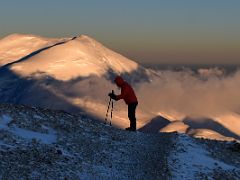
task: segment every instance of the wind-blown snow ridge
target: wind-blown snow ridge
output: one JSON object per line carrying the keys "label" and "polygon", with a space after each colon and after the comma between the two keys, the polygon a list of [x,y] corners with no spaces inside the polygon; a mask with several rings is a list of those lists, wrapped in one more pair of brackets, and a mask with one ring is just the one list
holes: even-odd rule
{"label": "wind-blown snow ridge", "polygon": [[26,34],[12,34],[0,40],[0,55],[1,53],[0,60],[0,66],[2,66],[13,62],[18,60],[31,53],[45,47],[53,45],[57,43],[66,41],[68,39],[66,38],[62,38],[58,39],[54,38],[44,38],[36,35]]}

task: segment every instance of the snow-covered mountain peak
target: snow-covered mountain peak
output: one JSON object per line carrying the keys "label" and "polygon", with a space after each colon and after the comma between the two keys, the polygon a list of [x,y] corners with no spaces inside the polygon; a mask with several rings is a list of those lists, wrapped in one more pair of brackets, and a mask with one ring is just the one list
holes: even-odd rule
{"label": "snow-covered mountain peak", "polygon": [[115,52],[107,48],[100,43],[93,39],[85,35],[81,35],[73,38],[60,41],[55,44],[45,48],[37,53],[33,53],[33,54],[23,61],[20,61],[11,65],[10,69],[16,73],[22,76],[31,76],[32,74],[41,73],[49,75],[59,80],[68,80],[73,79],[79,77],[84,77],[92,75],[102,76],[110,71],[114,71],[116,73],[129,73],[138,69],[138,64]]}
{"label": "snow-covered mountain peak", "polygon": [[[76,36],[76,39],[80,41],[83,41],[93,43],[99,43],[97,41],[89,36],[88,35],[82,34],[83,35]],[[73,37],[73,39],[74,39],[74,38]]]}

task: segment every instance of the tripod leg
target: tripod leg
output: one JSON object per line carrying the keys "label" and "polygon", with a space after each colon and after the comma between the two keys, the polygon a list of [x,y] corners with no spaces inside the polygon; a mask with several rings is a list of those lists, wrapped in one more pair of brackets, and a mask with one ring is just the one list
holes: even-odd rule
{"label": "tripod leg", "polygon": [[110,105],[112,99],[110,98],[108,105],[108,106],[105,118],[105,125],[107,123],[107,119]]}
{"label": "tripod leg", "polygon": [[113,112],[113,100],[112,102],[111,115],[110,123],[110,127],[112,124],[111,124]]}

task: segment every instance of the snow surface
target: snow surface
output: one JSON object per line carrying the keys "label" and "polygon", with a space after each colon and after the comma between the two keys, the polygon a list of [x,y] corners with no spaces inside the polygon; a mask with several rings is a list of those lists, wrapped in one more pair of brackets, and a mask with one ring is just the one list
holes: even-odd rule
{"label": "snow surface", "polygon": [[33,35],[13,34],[12,34],[0,40],[0,55],[1,53],[0,60],[0,66],[7,65],[5,64],[11,63],[20,59],[28,55],[33,52],[51,45],[61,42],[66,41],[66,39],[57,39],[47,38],[43,38],[39,36]]}
{"label": "snow surface", "polygon": [[20,137],[31,140],[34,139],[41,141],[43,143],[48,144],[55,143],[57,138],[56,134],[55,134],[53,130],[53,132],[49,134],[45,134],[41,133],[28,130],[23,129],[21,128],[15,127],[11,129],[10,132]]}
{"label": "snow surface", "polygon": [[8,123],[9,123],[13,120],[12,119],[9,115],[5,114],[1,116],[0,119],[0,127],[4,128],[7,127]]}
{"label": "snow surface", "polygon": [[[177,140],[176,143],[176,150],[172,152],[172,154],[169,161],[170,163],[170,168],[173,172],[173,179],[196,179],[200,172],[207,174],[214,171],[215,170],[219,169],[233,171],[239,168],[235,166],[229,165],[219,160],[213,158],[207,150],[203,148],[204,147],[199,144],[198,144],[191,138],[185,135],[179,135]],[[210,179],[214,179],[215,178],[207,177]]]}
{"label": "snow surface", "polygon": [[[32,131],[17,127],[18,126],[9,127],[9,125],[8,125],[12,120],[12,119],[9,115],[5,114],[1,116],[3,117],[0,117],[0,130],[5,130],[13,134],[23,138],[26,139],[31,140],[35,139],[47,144],[50,144],[56,142],[57,136],[56,137],[56,132],[53,130],[48,134],[39,133],[39,132]],[[49,128],[48,129],[49,131]]]}
{"label": "snow surface", "polygon": [[235,139],[233,138],[224,136],[212,130],[206,129],[193,129],[189,130],[187,134],[191,135],[197,138],[206,138],[215,140],[219,140],[232,141]]}

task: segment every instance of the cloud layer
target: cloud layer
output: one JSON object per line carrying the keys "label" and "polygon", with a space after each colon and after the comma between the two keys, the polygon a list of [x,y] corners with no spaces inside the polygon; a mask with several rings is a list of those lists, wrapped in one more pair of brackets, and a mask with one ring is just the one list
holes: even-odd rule
{"label": "cloud layer", "polygon": [[169,114],[176,114],[184,116],[216,116],[231,112],[240,112],[240,71],[236,71],[228,75],[224,69],[214,68],[208,69],[199,69],[196,73],[188,69],[176,72],[177,71],[170,71],[166,70],[157,72],[158,76],[152,79],[151,83],[145,83],[141,85],[137,92],[141,103],[142,103],[142,108],[147,109],[154,113],[163,112]]}

